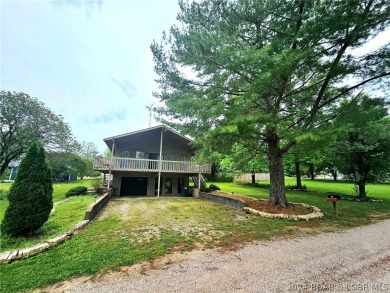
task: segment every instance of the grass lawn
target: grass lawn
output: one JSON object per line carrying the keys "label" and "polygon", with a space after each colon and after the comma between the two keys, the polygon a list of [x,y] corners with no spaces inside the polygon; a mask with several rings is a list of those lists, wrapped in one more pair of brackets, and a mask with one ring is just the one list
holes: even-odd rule
{"label": "grass lawn", "polygon": [[[65,193],[70,189],[77,186],[84,186],[88,188],[92,186],[93,179],[82,179],[84,180],[79,180],[70,182],[60,183],[54,183],[53,186],[53,203],[60,201],[65,199]],[[1,222],[4,216],[4,214],[8,206],[8,201],[6,200],[0,200],[0,222]],[[7,183],[1,182],[0,185],[0,189],[7,190],[11,187],[12,183]],[[1,250],[1,245],[0,248]]]}
{"label": "grass lawn", "polygon": [[[383,202],[358,202],[342,201],[338,202],[339,218],[334,216],[332,206],[325,198],[325,191],[352,193],[353,186],[346,183],[339,183],[305,180],[304,182],[312,192],[288,191],[288,200],[295,202],[303,202],[317,206],[326,212],[325,219],[307,222],[267,219],[252,215],[217,204],[193,198],[171,198],[135,199],[128,201],[114,200],[110,202],[101,215],[84,230],[62,244],[31,258],[0,266],[0,273],[2,277],[0,292],[16,292],[46,286],[75,276],[88,275],[117,268],[123,265],[131,265],[144,260],[151,260],[167,253],[190,250],[196,248],[204,249],[219,246],[233,248],[253,240],[269,239],[276,236],[287,236],[299,233],[317,233],[321,231],[333,231],[359,225],[371,223],[379,219],[390,218],[390,185],[375,185],[368,187],[369,195],[383,200]],[[267,198],[268,189],[240,186],[230,183],[216,183],[224,191],[256,197]]]}
{"label": "grass lawn", "polygon": [[59,235],[70,229],[74,225],[84,219],[84,216],[87,208],[94,200],[94,196],[90,195],[74,197],[63,203],[57,205],[54,212],[50,215],[49,219],[41,228],[38,232],[37,235],[30,238],[18,237],[10,237],[4,234],[0,239],[0,252],[16,249],[29,247]]}

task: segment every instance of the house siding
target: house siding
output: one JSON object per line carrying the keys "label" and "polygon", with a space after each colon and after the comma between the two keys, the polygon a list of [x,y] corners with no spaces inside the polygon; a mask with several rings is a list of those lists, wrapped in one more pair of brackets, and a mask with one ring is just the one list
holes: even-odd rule
{"label": "house siding", "polygon": [[[147,195],[145,196],[155,196],[155,184],[157,177],[158,179],[158,174],[154,173],[142,172],[119,172],[113,174],[113,178],[112,187],[114,188],[114,192],[113,196],[120,196],[121,192],[121,183],[123,177],[144,177],[148,178]],[[162,178],[161,191],[160,195],[181,195],[178,186],[178,182],[179,178],[184,182],[184,186],[188,186],[189,182],[189,178],[187,175],[183,174],[166,173],[162,173],[161,178]],[[166,194],[165,189],[166,178],[172,178],[172,194]]]}
{"label": "house siding", "polygon": [[[159,154],[160,150],[159,148],[159,144],[153,143],[137,143],[130,146],[116,148],[114,151],[114,157],[121,157],[123,152],[129,152],[129,158],[136,158],[136,152],[141,151],[145,153],[144,159],[149,159],[149,153]],[[167,159],[169,155],[174,154],[174,161],[180,161],[182,156],[186,156],[188,162],[191,157],[191,151],[183,149],[169,141],[165,141],[167,142],[163,142],[162,152],[163,156],[163,159]]]}

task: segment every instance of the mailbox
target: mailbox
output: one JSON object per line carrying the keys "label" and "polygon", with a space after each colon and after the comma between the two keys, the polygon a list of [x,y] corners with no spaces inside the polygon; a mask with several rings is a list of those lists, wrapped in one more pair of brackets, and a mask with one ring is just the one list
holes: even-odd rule
{"label": "mailbox", "polygon": [[334,194],[330,193],[328,193],[327,196],[327,200],[331,202],[338,202],[336,201],[340,200],[341,196],[339,195]]}
{"label": "mailbox", "polygon": [[336,194],[331,193],[327,193],[327,201],[332,202],[335,214],[336,214],[337,217],[338,215],[338,213],[336,207],[337,200],[338,202],[341,198],[341,196]]}

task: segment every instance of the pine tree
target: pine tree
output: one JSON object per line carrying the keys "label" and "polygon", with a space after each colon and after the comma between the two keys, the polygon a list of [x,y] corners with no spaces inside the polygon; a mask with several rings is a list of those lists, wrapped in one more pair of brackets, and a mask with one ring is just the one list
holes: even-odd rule
{"label": "pine tree", "polygon": [[45,159],[45,153],[43,147],[35,143],[30,147],[21,163],[14,183],[11,187],[8,195],[9,205],[5,214],[1,229],[3,233],[13,236],[23,236],[37,231],[48,219],[53,206],[52,199],[52,192],[53,192],[51,171]]}

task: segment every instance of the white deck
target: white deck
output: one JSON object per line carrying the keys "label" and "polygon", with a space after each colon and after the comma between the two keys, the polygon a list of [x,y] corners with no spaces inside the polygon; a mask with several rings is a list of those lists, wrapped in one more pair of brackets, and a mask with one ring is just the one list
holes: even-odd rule
{"label": "white deck", "polygon": [[[93,164],[93,169],[100,171],[127,171],[150,172],[158,172],[160,169],[160,160],[142,159],[131,158],[109,157],[95,157]],[[207,174],[211,173],[211,164],[200,165],[192,162],[179,161],[175,161],[161,160],[161,172],[178,173],[198,173]]]}

